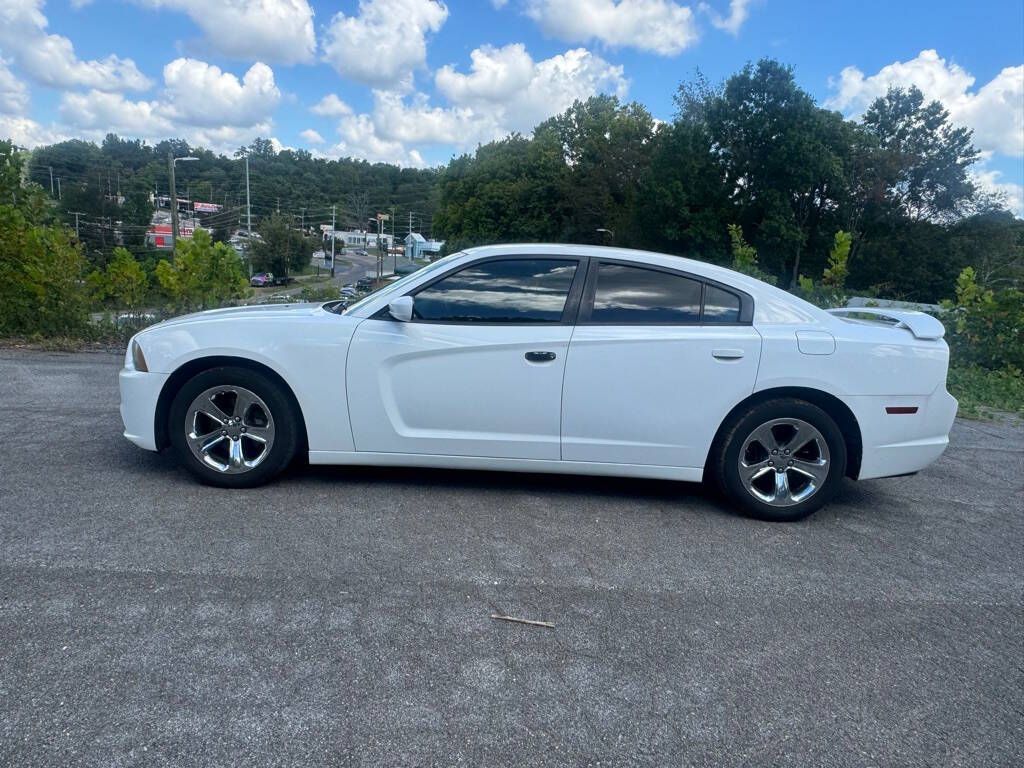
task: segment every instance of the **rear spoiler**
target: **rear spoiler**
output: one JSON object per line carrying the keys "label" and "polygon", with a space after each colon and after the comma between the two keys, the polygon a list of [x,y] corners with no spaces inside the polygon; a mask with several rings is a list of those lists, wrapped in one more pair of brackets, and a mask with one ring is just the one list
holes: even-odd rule
{"label": "rear spoiler", "polygon": [[896,327],[903,327],[911,331],[915,338],[933,340],[944,338],[945,330],[943,325],[937,318],[920,311],[870,307],[845,307],[829,309],[825,311],[837,316],[856,315],[868,315],[886,318],[896,321]]}

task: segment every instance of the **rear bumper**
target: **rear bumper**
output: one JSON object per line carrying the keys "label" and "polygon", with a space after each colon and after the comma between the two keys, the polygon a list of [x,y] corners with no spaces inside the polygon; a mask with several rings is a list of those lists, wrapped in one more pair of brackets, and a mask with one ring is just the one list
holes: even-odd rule
{"label": "rear bumper", "polygon": [[120,414],[125,428],[124,433],[125,438],[142,448],[153,451],[157,450],[155,434],[155,418],[156,408],[160,393],[170,374],[134,371],[130,369],[122,369],[119,374],[120,404]]}
{"label": "rear bumper", "polygon": [[[957,412],[957,400],[941,387],[928,397],[903,396],[899,397],[879,396],[849,397],[843,399],[853,412],[860,426],[863,448],[861,466],[858,479],[869,479],[914,473],[928,466],[941,456],[948,444],[948,436]],[[885,409],[890,406],[906,406],[918,408],[916,413],[888,414]]]}

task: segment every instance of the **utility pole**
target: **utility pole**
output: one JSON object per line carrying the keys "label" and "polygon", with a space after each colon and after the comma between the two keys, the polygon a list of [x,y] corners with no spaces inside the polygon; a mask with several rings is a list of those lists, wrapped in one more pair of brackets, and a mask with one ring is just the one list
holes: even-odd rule
{"label": "utility pole", "polygon": [[169,182],[172,233],[172,261],[174,260],[176,251],[176,244],[178,236],[179,227],[176,195],[175,188],[175,165],[172,152],[168,152]]}
{"label": "utility pole", "polygon": [[48,166],[49,170],[50,181],[51,193],[51,197],[54,196],[54,179],[52,166]]}
{"label": "utility pole", "polygon": [[331,239],[332,248],[331,249],[331,278],[335,278],[335,240],[336,212],[336,205],[332,205],[332,216]]}
{"label": "utility pole", "polygon": [[392,206],[390,209],[391,213],[391,238],[390,249],[392,250],[393,260],[393,274],[397,276],[397,254],[395,251],[395,219],[396,207]]}
{"label": "utility pole", "polygon": [[303,234],[305,234],[304,223],[304,215],[306,208],[302,206],[301,211],[301,228],[303,232]]}
{"label": "utility pole", "polygon": [[409,218],[408,231],[407,235],[412,233],[413,221],[413,211],[409,210]]}
{"label": "utility pole", "polygon": [[61,193],[61,178],[57,176],[57,192],[58,200],[62,200]]}
{"label": "utility pole", "polygon": [[249,158],[247,152],[245,158],[246,187],[247,229],[248,235],[246,245],[246,253],[249,269],[249,277],[252,278],[252,264],[250,252],[252,237],[251,214],[250,194],[249,173]]}
{"label": "utility pole", "polygon": [[75,216],[75,221],[76,239],[80,241],[79,232],[79,215],[87,215],[83,212],[73,211],[67,211]]}

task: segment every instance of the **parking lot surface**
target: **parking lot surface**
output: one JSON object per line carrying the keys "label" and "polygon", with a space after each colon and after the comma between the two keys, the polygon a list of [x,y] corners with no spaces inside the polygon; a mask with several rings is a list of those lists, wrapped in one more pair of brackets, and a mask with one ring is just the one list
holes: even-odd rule
{"label": "parking lot surface", "polygon": [[[116,386],[119,355],[0,351],[0,766],[340,766],[1020,765],[1024,751],[1024,429],[1008,425],[957,421],[948,452],[936,465],[914,477],[845,484],[835,502],[802,524],[774,525],[741,518],[699,486],[635,480],[372,468],[298,468],[262,490],[226,491],[197,486],[170,456],[147,453],[122,440]],[[494,621],[492,612],[552,622],[554,629]]]}

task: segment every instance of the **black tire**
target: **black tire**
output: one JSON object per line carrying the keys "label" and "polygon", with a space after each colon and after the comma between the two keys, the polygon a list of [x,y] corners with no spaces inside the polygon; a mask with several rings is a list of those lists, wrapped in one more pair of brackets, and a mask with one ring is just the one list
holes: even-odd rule
{"label": "black tire", "polygon": [[[748,516],[771,522],[791,522],[806,518],[829,501],[838,488],[846,472],[847,457],[846,442],[840,429],[829,415],[816,405],[794,398],[778,398],[757,404],[734,415],[724,426],[710,457],[708,468],[713,480],[734,505]],[[740,476],[739,454],[745,443],[755,430],[774,421],[788,419],[800,420],[808,423],[818,431],[826,443],[828,455],[826,479],[805,499],[787,506],[776,506],[757,497],[747,488]]]}
{"label": "black tire", "polygon": [[[299,444],[299,414],[290,397],[277,382],[261,372],[242,367],[224,366],[202,371],[184,384],[175,396],[169,411],[167,427],[171,443],[184,467],[203,484],[228,488],[250,488],[266,483],[287,467],[296,454]],[[204,463],[192,452],[187,435],[186,419],[194,399],[209,389],[223,387],[229,390],[231,386],[243,387],[258,396],[269,410],[273,426],[273,441],[265,456],[257,466],[237,474],[223,473]]]}

